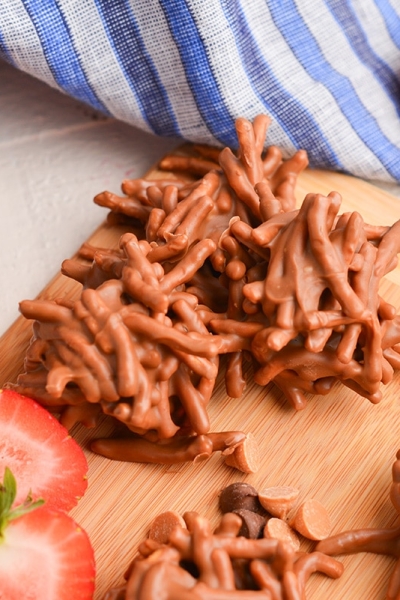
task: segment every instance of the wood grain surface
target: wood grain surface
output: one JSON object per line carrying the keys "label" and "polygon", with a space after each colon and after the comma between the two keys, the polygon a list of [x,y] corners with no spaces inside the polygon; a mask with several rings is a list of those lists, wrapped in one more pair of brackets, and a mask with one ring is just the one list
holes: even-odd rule
{"label": "wood grain surface", "polygon": [[[122,583],[124,571],[130,562],[152,519],[161,512],[170,509],[179,511],[196,510],[216,523],[218,516],[217,502],[220,489],[235,481],[246,481],[258,489],[279,484],[300,488],[300,500],[313,497],[322,502],[330,512],[335,532],[362,527],[391,527],[399,524],[400,520],[389,500],[392,464],[400,444],[400,374],[384,389],[382,402],[375,406],[339,384],[325,397],[311,397],[305,410],[296,412],[285,402],[279,390],[270,385],[265,388],[252,384],[249,372],[249,383],[241,400],[226,397],[223,380],[219,379],[209,409],[213,431],[241,429],[254,434],[260,445],[262,464],[258,473],[247,476],[226,466],[218,455],[203,463],[168,466],[148,465],[113,462],[93,454],[86,448],[90,439],[106,435],[111,429],[106,419],[95,431],[76,426],[71,433],[85,449],[89,465],[89,485],[87,493],[71,514],[88,533],[95,550],[98,573],[95,600],[101,600],[108,588]],[[340,174],[308,170],[299,177],[297,195],[299,203],[308,192],[328,193],[334,190],[342,193],[343,201],[341,212],[357,210],[371,224],[390,225],[400,217],[400,200],[369,184]],[[359,600],[383,600],[394,561],[388,557],[361,554],[341,559],[347,568],[337,582],[318,575],[312,576],[307,586],[307,599],[312,600]],[[22,367],[24,354],[30,337],[31,323],[20,317],[0,340],[0,386],[15,380]],[[73,297],[79,294],[80,286],[61,275],[48,284],[41,297]],[[396,268],[382,284],[382,295],[400,310],[400,269]],[[88,241],[101,247],[116,246],[121,232],[117,227],[102,225]]]}

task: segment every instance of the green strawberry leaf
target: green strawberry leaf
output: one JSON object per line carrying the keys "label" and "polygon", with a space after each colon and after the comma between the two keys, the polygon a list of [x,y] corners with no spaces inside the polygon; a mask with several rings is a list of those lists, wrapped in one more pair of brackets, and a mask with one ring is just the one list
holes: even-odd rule
{"label": "green strawberry leaf", "polygon": [[6,466],[4,474],[3,481],[0,485],[0,541],[4,534],[4,531],[10,521],[17,519],[43,505],[45,501],[41,498],[33,502],[31,495],[29,494],[23,503],[17,507],[11,508],[16,497],[17,489],[17,485],[16,480],[10,469]]}
{"label": "green strawberry leaf", "polygon": [[16,490],[17,490],[15,477],[13,475],[10,469],[6,466],[4,474],[3,483],[0,483],[0,521],[9,512],[14,501],[16,496]]}

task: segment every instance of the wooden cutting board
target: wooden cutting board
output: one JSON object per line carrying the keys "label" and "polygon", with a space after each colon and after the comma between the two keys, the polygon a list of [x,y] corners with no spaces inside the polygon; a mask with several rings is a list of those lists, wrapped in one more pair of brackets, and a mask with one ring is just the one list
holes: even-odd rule
{"label": "wooden cutting board", "polygon": [[[169,509],[181,512],[195,510],[217,523],[218,517],[217,501],[220,490],[234,481],[246,481],[259,490],[268,486],[285,485],[299,487],[301,500],[314,497],[326,505],[334,525],[334,532],[363,527],[391,527],[400,524],[400,520],[389,500],[392,464],[400,444],[400,373],[384,388],[382,402],[375,406],[339,384],[326,397],[311,397],[305,411],[296,412],[284,401],[280,392],[271,385],[263,388],[250,383],[241,399],[227,399],[222,378],[217,384],[209,409],[213,431],[243,429],[254,434],[260,445],[262,464],[258,473],[247,476],[224,465],[220,456],[213,456],[209,461],[195,465],[158,466],[113,462],[93,454],[86,448],[90,439],[108,434],[111,425],[105,420],[95,431],[76,426],[71,433],[85,449],[89,465],[89,486],[86,494],[71,514],[88,533],[95,550],[98,573],[95,600],[101,600],[108,588],[123,583],[123,573],[134,555],[138,544],[145,537],[150,522],[159,513]],[[356,210],[371,224],[390,225],[400,217],[400,200],[358,179],[328,172],[308,170],[299,177],[297,193],[299,203],[308,192],[328,193],[334,190],[343,194],[342,212]],[[324,600],[333,597],[337,600],[383,600],[394,563],[393,559],[366,554],[342,558],[346,568],[338,582],[314,574],[307,585],[307,599]],[[20,317],[0,339],[0,386],[15,380],[22,367],[23,358],[30,336],[31,324]],[[78,296],[80,286],[61,275],[50,282],[40,297]],[[400,269],[396,268],[382,284],[382,295],[400,310]],[[122,230],[102,225],[88,241],[102,247],[116,246]],[[159,177],[159,172],[154,171],[148,176]]]}

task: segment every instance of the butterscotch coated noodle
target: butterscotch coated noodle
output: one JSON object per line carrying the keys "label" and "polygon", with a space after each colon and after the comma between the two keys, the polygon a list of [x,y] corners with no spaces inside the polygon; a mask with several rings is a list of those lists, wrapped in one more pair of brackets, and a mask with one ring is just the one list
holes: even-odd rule
{"label": "butterscotch coated noodle", "polygon": [[[186,436],[181,435],[163,440],[152,441],[142,436],[125,437],[112,439],[108,438],[94,440],[91,445],[92,450],[110,459],[115,460],[134,462],[144,462],[162,464],[171,464],[191,461],[196,462],[203,461],[210,457],[212,453],[218,451],[223,454],[233,451],[244,443],[246,436],[241,432],[214,432],[212,433]],[[242,470],[238,464],[237,469]]]}
{"label": "butterscotch coated noodle", "polygon": [[[16,388],[61,413],[62,422],[69,426],[78,420],[92,426],[103,412],[123,423],[128,431],[126,450],[101,439],[92,448],[114,459],[145,460],[147,449],[150,461],[165,454],[165,462],[172,460],[176,444],[181,449],[175,456],[201,460],[217,447],[207,438],[213,430],[207,410],[223,354],[227,395],[238,398],[246,391],[245,361],[253,361],[255,382],[264,387],[271,382],[282,390],[289,403],[297,410],[306,407],[306,394],[326,395],[337,381],[374,403],[381,400],[381,385],[391,381],[394,370],[400,368],[400,319],[395,308],[381,297],[379,288],[382,277],[396,266],[400,243],[400,221],[391,226],[370,227],[357,212],[340,214],[341,195],[308,193],[300,207],[296,209],[295,188],[298,174],[307,166],[307,154],[301,150],[285,161],[277,147],[264,148],[269,119],[262,114],[251,123],[244,118],[237,119],[238,152],[197,147],[193,157],[176,155],[165,158],[161,166],[175,171],[158,180],[140,179],[122,182],[123,197],[106,191],[96,196],[95,201],[111,210],[110,216],[128,228],[115,251],[84,246],[78,259],[63,262],[63,273],[82,283],[81,297],[73,302],[42,300],[21,302],[21,313],[34,321],[33,338]],[[237,432],[217,433],[227,439],[219,445],[228,463],[248,473],[257,469],[256,452],[246,453],[250,431],[239,444],[231,443]]]}
{"label": "butterscotch coated noodle", "polygon": [[[361,552],[367,552],[391,556],[396,559],[396,563],[388,585],[386,596],[387,600],[400,600],[400,527],[382,529],[378,529],[368,528],[348,531],[339,533],[319,542],[317,546],[317,550],[329,555],[340,555],[353,554]],[[400,487],[399,483],[400,479],[399,475],[400,471],[400,451],[399,449],[392,470],[392,482],[390,490],[390,498],[396,511],[400,514]]]}

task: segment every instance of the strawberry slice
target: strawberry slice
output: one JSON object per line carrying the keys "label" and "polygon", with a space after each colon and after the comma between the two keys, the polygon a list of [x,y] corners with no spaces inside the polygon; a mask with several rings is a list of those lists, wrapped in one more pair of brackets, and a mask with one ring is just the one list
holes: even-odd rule
{"label": "strawberry slice", "polygon": [[13,509],[16,492],[15,479],[10,470],[6,468],[3,485],[0,484],[0,600],[20,600],[24,599],[41,600],[89,600],[93,597],[95,572],[94,553],[87,535],[68,514],[41,506],[42,501],[33,502],[27,499],[24,504]]}
{"label": "strawberry slice", "polygon": [[5,467],[9,467],[18,481],[17,503],[21,503],[30,492],[33,499],[43,497],[46,501],[46,507],[68,511],[74,507],[87,488],[87,473],[88,467],[85,455],[80,447],[63,426],[48,411],[33,400],[10,390],[0,390],[0,474],[4,472]]}

